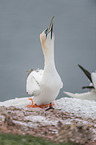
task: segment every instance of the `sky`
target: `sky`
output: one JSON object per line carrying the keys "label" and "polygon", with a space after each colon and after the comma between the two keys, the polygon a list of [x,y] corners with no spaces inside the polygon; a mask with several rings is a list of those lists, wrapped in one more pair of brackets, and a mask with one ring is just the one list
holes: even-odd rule
{"label": "sky", "polygon": [[52,16],[55,16],[54,21],[55,46],[55,62],[57,70],[63,82],[64,86],[60,92],[58,98],[65,96],[64,91],[77,92],[85,92],[89,90],[82,90],[81,87],[89,84],[89,83],[86,77],[83,73],[78,66],[78,64],[82,65],[85,68],[90,72],[96,71],[96,1],[94,0],[47,0],[4,0],[0,0],[0,101],[2,101],[18,97],[22,97],[26,96],[26,80],[27,72],[32,68],[36,69],[39,68],[43,69],[44,65],[44,60],[41,46],[39,37],[41,32],[48,27],[51,20]]}

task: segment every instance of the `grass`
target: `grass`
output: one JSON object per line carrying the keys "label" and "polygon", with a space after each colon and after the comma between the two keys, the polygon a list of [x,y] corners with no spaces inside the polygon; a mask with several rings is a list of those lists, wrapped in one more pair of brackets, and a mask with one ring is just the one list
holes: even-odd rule
{"label": "grass", "polygon": [[43,139],[39,137],[34,137],[30,135],[21,136],[19,135],[5,134],[0,134],[0,145],[74,145],[71,143],[61,143],[57,144],[53,142],[51,142],[47,140]]}

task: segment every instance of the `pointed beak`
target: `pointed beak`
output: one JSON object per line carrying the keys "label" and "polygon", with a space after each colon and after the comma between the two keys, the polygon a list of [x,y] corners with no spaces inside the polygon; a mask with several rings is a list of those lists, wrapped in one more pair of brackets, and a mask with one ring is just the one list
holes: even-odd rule
{"label": "pointed beak", "polygon": [[52,39],[53,27],[53,23],[54,15],[51,20],[51,22],[49,26],[45,31],[46,36],[47,38],[48,33],[51,32],[51,39]]}

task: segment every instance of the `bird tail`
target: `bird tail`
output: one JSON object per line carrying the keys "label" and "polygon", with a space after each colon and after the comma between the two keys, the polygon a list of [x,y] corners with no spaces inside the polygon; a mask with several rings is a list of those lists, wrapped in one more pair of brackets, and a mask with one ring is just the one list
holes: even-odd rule
{"label": "bird tail", "polygon": [[76,94],[68,92],[63,91],[65,92],[64,93],[68,96],[72,97],[73,98],[77,98]]}
{"label": "bird tail", "polygon": [[91,92],[82,93],[78,94],[80,93],[76,93],[64,92],[65,94],[73,98],[86,99],[92,100],[91,99]]}

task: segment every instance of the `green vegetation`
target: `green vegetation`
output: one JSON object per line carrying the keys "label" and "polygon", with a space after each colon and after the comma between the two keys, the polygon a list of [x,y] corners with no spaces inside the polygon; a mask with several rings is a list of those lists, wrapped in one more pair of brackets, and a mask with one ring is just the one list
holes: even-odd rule
{"label": "green vegetation", "polygon": [[26,135],[22,136],[18,135],[6,134],[0,134],[0,145],[74,145],[71,143],[61,143],[57,144],[49,141],[41,138],[39,137],[34,137],[30,135]]}

